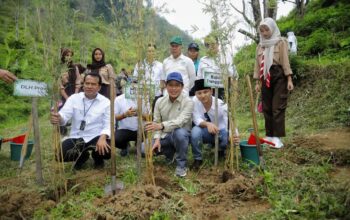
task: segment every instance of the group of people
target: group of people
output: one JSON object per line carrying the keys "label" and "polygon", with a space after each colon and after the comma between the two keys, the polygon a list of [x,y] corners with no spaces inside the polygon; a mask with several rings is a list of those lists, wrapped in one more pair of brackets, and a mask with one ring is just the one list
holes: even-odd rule
{"label": "group of people", "polygon": [[[199,60],[199,45],[195,43],[188,44],[188,56],[182,55],[182,37],[176,36],[170,40],[170,55],[161,63],[155,59],[156,46],[152,44],[147,45],[147,57],[141,62],[136,64],[131,82],[140,85],[148,82],[155,86],[155,94],[151,104],[153,108],[143,108],[142,114],[144,121],[143,125],[146,132],[153,132],[153,151],[159,154],[163,154],[170,161],[176,161],[175,175],[182,177],[187,175],[187,167],[188,149],[191,144],[193,159],[191,167],[196,170],[203,164],[202,146],[205,142],[212,147],[215,142],[215,134],[219,139],[219,155],[224,156],[228,140],[228,110],[223,89],[218,91],[218,123],[215,125],[215,100],[212,89],[205,82],[205,75],[209,72],[223,73],[221,69],[218,39],[213,35],[209,35],[204,42],[208,54]],[[71,129],[69,137],[62,142],[62,158],[58,159],[65,161],[76,161],[75,168],[79,170],[89,157],[89,149],[92,149],[92,157],[96,168],[103,167],[105,159],[109,159],[111,155],[109,139],[111,132],[115,132],[115,146],[121,149],[121,156],[127,155],[128,142],[137,140],[139,125],[137,116],[138,112],[137,102],[123,94],[116,97],[114,101],[114,117],[117,122],[117,128],[110,128],[110,100],[109,91],[115,80],[116,76],[111,65],[104,62],[104,53],[99,47],[92,52],[92,61],[81,76],[79,67],[71,62],[72,51],[62,52],[62,62],[67,63],[68,71],[62,78],[61,93],[66,102],[58,112],[51,112],[51,123],[63,126],[71,119]],[[257,48],[254,75],[256,82],[256,92],[262,91],[262,99],[267,139],[273,142],[278,149],[284,145],[279,138],[285,136],[285,114],[288,92],[293,89],[292,76],[288,58],[288,42],[280,36],[279,30],[274,20],[266,17],[259,26],[260,42]],[[229,79],[238,79],[238,75],[233,64],[229,64],[225,76]],[[153,121],[147,121],[148,115],[153,115]],[[235,135],[234,141],[239,143],[239,137]]]}

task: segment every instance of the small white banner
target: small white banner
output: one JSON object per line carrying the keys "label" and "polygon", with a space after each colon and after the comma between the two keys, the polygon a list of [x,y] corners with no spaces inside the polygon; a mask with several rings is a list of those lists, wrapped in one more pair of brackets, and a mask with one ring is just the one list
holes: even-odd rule
{"label": "small white banner", "polygon": [[17,79],[15,82],[14,87],[14,95],[17,96],[40,97],[43,97],[48,95],[48,88],[47,83],[30,80]]}
{"label": "small white banner", "polygon": [[205,87],[209,87],[216,88],[214,87],[220,88],[224,88],[223,82],[222,81],[222,77],[220,73],[216,72],[204,72],[204,85]]}
{"label": "small white banner", "polygon": [[137,85],[135,84],[130,83],[126,83],[124,89],[125,98],[128,99],[136,100],[137,96]]}

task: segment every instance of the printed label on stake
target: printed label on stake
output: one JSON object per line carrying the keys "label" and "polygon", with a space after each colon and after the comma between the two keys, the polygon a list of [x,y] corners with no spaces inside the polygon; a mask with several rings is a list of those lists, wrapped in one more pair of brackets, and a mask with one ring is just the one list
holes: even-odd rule
{"label": "printed label on stake", "polygon": [[214,87],[220,88],[224,88],[223,82],[222,81],[222,77],[220,73],[216,72],[204,72],[204,85],[205,87],[209,87],[216,88]]}
{"label": "printed label on stake", "polygon": [[14,84],[14,96],[18,96],[37,97],[43,97],[48,95],[48,87],[46,83],[37,81],[29,80],[17,79]]}
{"label": "printed label on stake", "polygon": [[129,83],[129,82],[125,84],[124,92],[126,100],[127,99],[129,99],[136,100],[137,96],[137,85],[135,84]]}

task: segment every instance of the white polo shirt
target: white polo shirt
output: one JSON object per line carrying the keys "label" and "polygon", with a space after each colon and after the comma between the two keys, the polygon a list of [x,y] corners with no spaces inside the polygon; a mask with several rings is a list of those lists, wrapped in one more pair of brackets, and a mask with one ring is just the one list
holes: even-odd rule
{"label": "white polo shirt", "polygon": [[160,84],[161,80],[165,80],[165,76],[163,73],[163,65],[162,63],[158,61],[153,61],[150,65],[145,59],[140,66],[140,70],[139,71],[139,66],[137,63],[135,66],[133,74],[134,79],[137,79],[138,77],[139,72],[143,72],[144,74],[143,82],[155,84],[156,87],[155,92],[155,96],[159,96],[163,94],[160,88]]}
{"label": "white polo shirt", "polygon": [[[192,99],[194,103],[193,117],[193,121],[196,126],[199,126],[201,122],[206,121],[204,114],[206,111],[203,105],[199,99],[195,96]],[[226,104],[220,99],[218,99],[218,126],[220,130],[223,129],[228,130],[227,125],[228,125],[227,108],[227,104]],[[209,111],[207,112],[210,119],[212,123],[215,123],[215,97],[212,96],[212,105]]]}
{"label": "white polo shirt", "polygon": [[[110,137],[111,132],[110,127],[110,100],[103,96],[98,93],[95,99],[90,99],[86,98],[84,92],[79,92],[81,93],[74,94],[69,97],[63,107],[59,112],[60,115],[63,122],[61,125],[66,124],[68,120],[72,119],[72,124],[69,138],[83,138],[86,143],[88,142],[97,136],[104,134]],[[85,121],[85,126],[84,130],[80,130],[80,128],[82,121]]]}
{"label": "white polo shirt", "polygon": [[180,56],[175,59],[172,55],[167,58],[163,61],[163,72],[165,75],[165,80],[168,75],[169,74],[173,72],[179,72],[182,76],[184,84],[183,93],[188,95],[190,90],[194,85],[194,82],[196,78],[195,67],[193,61],[189,58],[181,54]]}
{"label": "white polo shirt", "polygon": [[[115,108],[114,106],[115,114],[115,115],[120,114],[122,114],[129,110],[131,107],[135,109],[137,108],[137,104],[135,100],[125,98],[125,94],[122,94],[115,98],[115,103],[114,101]],[[136,116],[132,116],[134,117],[127,117],[119,121],[118,122],[118,129],[125,129],[133,131],[137,131],[138,129],[138,117]]]}

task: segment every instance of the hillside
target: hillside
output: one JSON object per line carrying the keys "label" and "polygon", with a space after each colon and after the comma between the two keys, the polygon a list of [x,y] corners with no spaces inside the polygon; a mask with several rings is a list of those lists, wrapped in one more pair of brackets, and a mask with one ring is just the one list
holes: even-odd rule
{"label": "hillside", "polygon": [[[116,180],[125,187],[114,195],[106,195],[105,188],[111,184],[111,160],[106,161],[104,169],[98,170],[93,168],[93,161],[91,157],[80,171],[73,170],[73,163],[59,163],[54,159],[53,138],[54,130],[47,117],[51,99],[40,99],[40,134],[42,169],[44,184],[40,185],[36,182],[37,172],[36,156],[38,151],[34,150],[22,169],[18,169],[18,161],[10,161],[10,144],[3,143],[0,153],[0,219],[143,219],[158,220],[181,219],[246,219],[250,220],[291,219],[350,219],[350,92],[349,88],[350,74],[349,38],[350,34],[350,2],[346,0],[313,0],[308,4],[304,18],[297,17],[294,11],[278,21],[283,35],[292,29],[299,40],[298,55],[290,57],[294,75],[295,88],[289,98],[286,123],[287,137],[283,138],[285,147],[278,149],[263,146],[263,162],[256,166],[245,162],[238,146],[231,148],[237,158],[233,168],[229,166],[228,157],[219,159],[219,164],[215,167],[213,148],[203,147],[203,163],[198,171],[189,170],[185,178],[174,177],[175,163],[170,164],[163,156],[153,156],[152,162],[155,185],[150,181],[150,164],[141,157],[141,169],[138,171],[135,142],[131,143],[129,155],[122,157],[118,148],[116,154]],[[70,0],[65,4],[58,0],[51,4],[46,1],[26,1],[18,10],[15,1],[0,0],[0,22],[4,24],[0,31],[0,67],[8,67],[22,78],[31,78],[51,83],[55,75],[53,66],[58,62],[57,49],[62,45],[68,45],[76,51],[74,58],[85,64],[89,62],[91,49],[98,45],[106,49],[107,59],[117,69],[123,67],[132,68],[137,57],[137,32],[130,29],[135,27],[133,1],[114,0],[120,10],[110,13],[109,6],[97,0]],[[11,96],[11,86],[0,83],[0,137],[13,137],[23,132],[30,109],[30,99]],[[252,125],[252,116],[249,110],[249,99],[245,80],[245,76],[253,71],[256,44],[252,44],[241,49],[234,58],[239,74],[239,99],[236,106],[236,118],[241,140],[248,139]],[[183,33],[171,26],[162,18],[156,17],[155,22],[159,31],[155,38],[160,47],[159,58],[167,54],[167,40],[170,35]],[[262,114],[257,115],[260,136],[264,134],[264,122]],[[145,31],[145,38],[152,39],[151,31]],[[22,22],[16,30],[16,14]],[[189,148],[188,163],[194,161]],[[39,18],[46,18],[45,22],[40,23]],[[55,30],[65,30],[63,33]]]}
{"label": "hillside", "polygon": [[[21,79],[30,79],[47,82],[52,86],[53,79],[58,77],[54,67],[59,63],[60,56],[58,48],[65,47],[73,48],[74,54],[73,61],[85,65],[91,62],[91,52],[96,46],[104,49],[107,63],[111,63],[116,73],[120,73],[121,67],[131,71],[139,58],[138,51],[140,42],[144,48],[149,42],[155,42],[158,47],[158,59],[163,60],[169,53],[168,47],[169,39],[175,35],[181,35],[186,45],[191,41],[191,37],[178,28],[170,24],[163,18],[154,14],[147,8],[143,8],[143,33],[138,37],[137,28],[138,22],[136,18],[136,1],[112,1],[115,5],[110,5],[109,1],[90,0],[44,1],[23,1],[1,0],[0,21],[1,25],[0,34],[0,68],[8,69],[14,73]],[[10,125],[14,125],[23,122],[29,116],[31,99],[12,96],[13,91],[11,85],[0,82],[1,89],[0,96],[0,128]],[[42,98],[40,102],[40,114],[46,114],[51,104],[50,98]],[[144,56],[145,50],[141,48],[141,57]]]}
{"label": "hillside", "polygon": [[[294,74],[293,80],[296,87],[290,95],[287,112],[287,120],[293,130],[303,132],[309,129],[318,129],[342,126],[349,126],[350,122],[350,92],[349,88],[350,76],[350,13],[350,2],[346,1],[332,1],[316,0],[311,2],[306,9],[305,17],[301,18],[292,11],[287,17],[283,17],[277,22],[280,28],[282,36],[286,36],[288,31],[293,31],[297,37],[298,41],[298,54],[295,56],[290,56],[290,62]],[[256,45],[254,44],[241,49],[236,55],[235,60],[238,70],[242,75],[251,74],[253,71],[255,51]],[[245,86],[242,84],[242,91],[245,92]],[[242,97],[241,102],[247,104]],[[241,110],[244,111],[246,106]]]}

